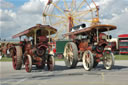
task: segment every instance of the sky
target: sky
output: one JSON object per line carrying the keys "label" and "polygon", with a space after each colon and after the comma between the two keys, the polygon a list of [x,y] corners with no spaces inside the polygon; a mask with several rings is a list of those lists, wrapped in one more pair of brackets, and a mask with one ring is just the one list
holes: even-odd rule
{"label": "sky", "polygon": [[[43,8],[44,8],[47,1],[48,0],[0,0],[0,38],[5,39],[12,39],[11,37],[16,34],[35,25],[40,23],[40,24],[44,23],[42,21],[42,16]],[[103,24],[109,24],[117,26],[117,30],[110,32],[111,33],[113,37],[117,37],[120,34],[128,34],[128,0],[94,0],[96,3],[100,8],[100,20],[102,23]]]}

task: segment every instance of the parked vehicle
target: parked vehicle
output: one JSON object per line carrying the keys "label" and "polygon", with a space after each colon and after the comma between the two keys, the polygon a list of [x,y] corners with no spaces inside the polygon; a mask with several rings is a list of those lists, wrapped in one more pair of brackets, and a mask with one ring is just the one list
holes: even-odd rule
{"label": "parked vehicle", "polygon": [[[54,55],[52,54],[53,52],[51,50],[52,46],[49,43],[51,42],[51,38],[50,35],[54,34],[58,31],[56,29],[48,25],[44,25],[38,24],[37,25],[28,29],[13,36],[13,38],[17,38],[18,37],[20,38],[20,42],[18,44],[14,44],[11,48],[10,50],[10,54],[12,57],[13,68],[16,70],[20,70],[22,66],[23,63],[25,66],[26,72],[31,72],[32,68],[32,65],[36,65],[37,69],[43,69],[45,66],[46,63],[47,65],[48,70],[52,71],[54,68]],[[21,38],[23,37],[24,39]],[[24,38],[25,37],[27,38]]]}
{"label": "parked vehicle", "polygon": [[118,36],[119,46],[119,54],[128,54],[128,34],[123,34]]}
{"label": "parked vehicle", "polygon": [[109,42],[108,47],[110,47],[113,53],[116,54],[126,54],[127,56],[128,52],[128,34],[122,34],[117,36],[119,37],[117,38],[113,38],[110,40],[107,41]]}
{"label": "parked vehicle", "polygon": [[93,25],[93,26],[86,28],[85,28],[71,32],[64,34],[64,36],[69,38],[69,42],[66,43],[64,49],[64,53],[63,53],[66,66],[70,68],[75,68],[78,62],[81,61],[83,62],[84,69],[88,71],[97,66],[100,61],[102,61],[104,65],[105,68],[107,69],[111,69],[114,64],[114,56],[110,49],[109,49],[106,47],[108,43],[107,39],[111,39],[111,35],[108,35],[104,33],[104,32],[116,29],[116,26],[110,25]]}

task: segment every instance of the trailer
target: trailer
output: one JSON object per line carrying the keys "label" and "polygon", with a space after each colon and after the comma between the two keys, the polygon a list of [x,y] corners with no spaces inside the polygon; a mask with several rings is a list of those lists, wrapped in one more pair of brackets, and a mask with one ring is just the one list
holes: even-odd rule
{"label": "trailer", "polygon": [[119,54],[128,54],[128,34],[120,34],[122,35],[118,35],[119,48]]}

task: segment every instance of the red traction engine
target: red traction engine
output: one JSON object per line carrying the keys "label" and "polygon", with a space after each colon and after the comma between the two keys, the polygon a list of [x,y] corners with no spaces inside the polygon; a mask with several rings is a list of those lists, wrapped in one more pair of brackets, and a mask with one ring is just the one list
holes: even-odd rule
{"label": "red traction engine", "polygon": [[[77,62],[81,61],[83,62],[83,66],[85,70],[90,70],[92,68],[96,67],[100,61],[103,61],[104,67],[107,69],[111,69],[114,64],[114,56],[110,49],[108,48],[107,47],[108,41],[106,40],[111,39],[111,35],[107,35],[104,33],[102,32],[104,32],[116,29],[116,26],[110,25],[95,25],[87,28],[85,28],[71,32],[70,32],[64,35],[68,37],[69,37],[70,41],[65,45],[64,51],[64,55],[65,63],[67,67],[72,68],[76,67],[77,63]],[[72,39],[72,43],[71,41]]]}
{"label": "red traction engine", "polygon": [[[52,71],[54,68],[54,59],[53,54],[50,53],[54,53],[49,50],[53,47],[49,44],[51,40],[50,35],[54,34],[58,31],[55,28],[51,27],[48,25],[41,25],[39,24],[26,30],[20,33],[13,36],[13,38],[20,37],[20,43],[19,44],[15,44],[15,45],[11,47],[10,52],[11,57],[12,55],[13,68],[16,70],[20,70],[22,66],[22,62],[25,66],[26,72],[31,72],[32,68],[32,65],[36,65],[36,68],[39,69],[43,69],[45,66],[46,63],[47,65],[48,70]],[[23,40],[21,38],[22,37],[24,36],[27,38]]]}

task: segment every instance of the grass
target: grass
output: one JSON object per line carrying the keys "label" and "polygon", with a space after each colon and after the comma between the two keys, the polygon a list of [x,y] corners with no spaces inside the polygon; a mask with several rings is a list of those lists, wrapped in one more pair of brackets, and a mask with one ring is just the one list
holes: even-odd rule
{"label": "grass", "polygon": [[4,57],[0,60],[0,62],[5,62],[12,61],[12,58]]}
{"label": "grass", "polygon": [[[128,55],[115,55],[115,60],[128,60]],[[12,58],[3,57],[0,61],[1,62],[5,62],[12,61]],[[55,58],[55,61],[64,61],[64,59],[61,59]]]}
{"label": "grass", "polygon": [[64,61],[64,59],[61,59],[55,58],[55,61]]}
{"label": "grass", "polygon": [[128,55],[115,55],[115,60],[128,60]]}

